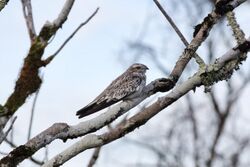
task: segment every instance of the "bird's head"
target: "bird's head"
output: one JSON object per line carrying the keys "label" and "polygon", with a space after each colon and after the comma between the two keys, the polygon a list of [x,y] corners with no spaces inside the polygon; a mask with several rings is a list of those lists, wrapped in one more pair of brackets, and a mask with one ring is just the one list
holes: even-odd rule
{"label": "bird's head", "polygon": [[131,65],[129,68],[130,71],[138,73],[146,73],[146,69],[147,71],[149,69],[146,65],[138,63],[134,63],[136,64]]}

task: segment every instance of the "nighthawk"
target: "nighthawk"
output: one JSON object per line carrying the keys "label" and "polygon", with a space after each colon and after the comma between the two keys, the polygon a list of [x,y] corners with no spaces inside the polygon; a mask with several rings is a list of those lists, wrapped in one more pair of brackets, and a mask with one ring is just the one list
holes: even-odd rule
{"label": "nighthawk", "polygon": [[135,98],[140,96],[142,90],[145,86],[146,82],[146,76],[145,74],[147,69],[149,68],[145,65],[137,63],[131,65],[127,70],[112,82],[105,90],[90,103],[86,106],[78,111],[77,111],[76,115],[80,118],[87,116],[114,104],[122,100],[127,100]]}

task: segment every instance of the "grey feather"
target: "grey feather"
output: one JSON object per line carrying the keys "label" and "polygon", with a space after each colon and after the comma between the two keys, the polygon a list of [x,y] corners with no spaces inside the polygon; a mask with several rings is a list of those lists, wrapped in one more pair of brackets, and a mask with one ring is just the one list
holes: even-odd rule
{"label": "grey feather", "polygon": [[127,100],[131,98],[136,98],[140,93],[146,83],[146,78],[145,73],[148,68],[145,65],[141,64],[134,64],[128,68],[125,72],[116,79],[98,96],[90,103],[86,106],[78,111],[77,112],[76,116],[77,114],[80,118],[86,116],[103,109],[109,106],[122,100]]}

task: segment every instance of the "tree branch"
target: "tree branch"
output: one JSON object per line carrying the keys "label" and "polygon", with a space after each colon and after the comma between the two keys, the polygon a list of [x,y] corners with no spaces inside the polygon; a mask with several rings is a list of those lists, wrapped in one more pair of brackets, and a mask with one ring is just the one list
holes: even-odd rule
{"label": "tree branch", "polygon": [[213,107],[214,111],[219,118],[222,116],[222,113],[218,103],[218,101],[215,96],[214,91],[212,88],[211,91],[208,93]]}
{"label": "tree branch", "polygon": [[199,137],[198,134],[197,121],[195,115],[195,108],[191,99],[191,97],[188,93],[185,97],[186,97],[186,99],[188,106],[189,117],[191,124],[193,140],[193,156],[195,164],[195,167],[199,167],[199,160],[200,156],[199,154],[200,148],[198,146],[198,141]]}
{"label": "tree branch", "polygon": [[30,38],[31,42],[36,38],[36,34],[35,30],[33,17],[32,10],[31,0],[21,0],[22,4],[24,19],[25,17],[26,24]]}
{"label": "tree branch", "polygon": [[34,100],[32,106],[30,120],[28,132],[27,139],[27,141],[30,139],[31,135],[32,128],[34,116],[37,99],[41,88],[41,84],[40,86],[35,94]]}
{"label": "tree branch", "polygon": [[17,117],[15,116],[13,120],[11,122],[10,126],[5,133],[1,134],[0,135],[0,144],[4,141],[11,130],[12,130],[14,122],[15,122]]}
{"label": "tree branch", "polygon": [[93,153],[89,162],[87,166],[88,167],[93,167],[97,160],[98,159],[101,148],[102,147],[97,147],[96,149],[95,147],[94,153]]}

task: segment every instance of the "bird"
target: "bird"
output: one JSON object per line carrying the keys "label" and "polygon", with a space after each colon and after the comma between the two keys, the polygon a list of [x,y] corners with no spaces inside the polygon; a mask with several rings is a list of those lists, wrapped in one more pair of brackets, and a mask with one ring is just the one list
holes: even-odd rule
{"label": "bird", "polygon": [[146,84],[146,72],[149,68],[146,65],[138,63],[135,63],[130,66],[125,72],[112,81],[110,85],[94,99],[94,100],[84,107],[76,112],[76,115],[80,118],[84,117],[99,111],[112,105],[120,101],[130,100],[139,97],[142,91]]}

